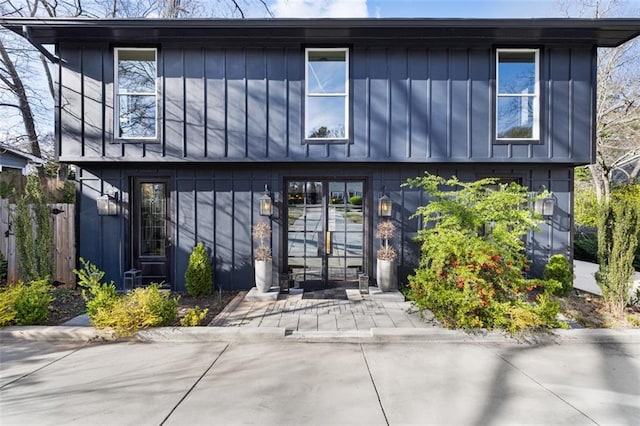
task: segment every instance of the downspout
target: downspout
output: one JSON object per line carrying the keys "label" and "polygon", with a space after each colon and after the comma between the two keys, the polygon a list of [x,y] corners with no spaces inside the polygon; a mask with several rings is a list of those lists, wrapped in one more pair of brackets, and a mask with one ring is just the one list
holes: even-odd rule
{"label": "downspout", "polygon": [[24,38],[28,41],[44,56],[53,63],[57,64],[61,62],[61,59],[50,52],[40,43],[37,42],[32,39],[31,34],[30,27],[26,25],[22,25],[22,34]]}

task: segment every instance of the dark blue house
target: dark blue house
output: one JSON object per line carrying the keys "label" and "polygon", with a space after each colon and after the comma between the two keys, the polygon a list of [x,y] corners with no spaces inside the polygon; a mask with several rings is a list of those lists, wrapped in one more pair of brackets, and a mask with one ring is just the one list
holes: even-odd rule
{"label": "dark blue house", "polygon": [[56,53],[48,55],[57,63],[56,154],[59,161],[79,166],[78,253],[107,272],[107,277],[123,286],[123,273],[133,267],[142,270],[144,281],[164,281],[177,290],[184,290],[184,274],[192,247],[201,240],[210,251],[215,269],[215,283],[226,289],[248,289],[254,284],[251,226],[261,219],[259,205],[265,194],[273,201],[273,215],[262,217],[272,225],[273,273],[301,284],[350,285],[362,272],[374,277],[378,199],[385,194],[393,201],[392,218],[400,230],[392,243],[399,249],[400,280],[416,265],[420,253],[412,240],[422,223],[408,217],[426,200],[423,193],[399,186],[408,178],[429,172],[468,180],[491,176],[521,183],[534,192],[543,187],[553,192],[556,207],[538,232],[528,237],[527,250],[538,271],[552,253],[572,256],[573,167],[595,161],[596,48],[617,46],[640,34],[640,19],[575,20],[571,19],[505,20],[453,19],[174,20],[4,19],[1,24],[35,44],[56,44]]}

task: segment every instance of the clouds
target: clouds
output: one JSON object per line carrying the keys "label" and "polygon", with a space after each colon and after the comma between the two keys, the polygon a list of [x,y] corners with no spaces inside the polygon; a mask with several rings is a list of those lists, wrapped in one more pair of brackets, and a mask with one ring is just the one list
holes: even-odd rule
{"label": "clouds", "polygon": [[347,17],[351,18],[368,17],[367,0],[276,0],[271,8],[277,18],[336,18]]}

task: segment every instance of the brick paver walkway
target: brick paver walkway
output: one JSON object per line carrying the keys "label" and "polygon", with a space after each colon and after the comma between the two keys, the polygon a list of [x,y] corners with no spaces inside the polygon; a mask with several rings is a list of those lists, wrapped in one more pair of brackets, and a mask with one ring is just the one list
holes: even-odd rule
{"label": "brick paver walkway", "polygon": [[209,326],[230,327],[278,327],[293,331],[329,331],[368,330],[372,328],[428,328],[434,326],[433,316],[429,311],[421,315],[411,302],[397,301],[398,298],[385,298],[383,294],[360,295],[357,289],[349,292],[349,300],[302,299],[302,294],[281,294],[276,301],[250,301],[244,299],[245,293],[229,304],[213,321]]}

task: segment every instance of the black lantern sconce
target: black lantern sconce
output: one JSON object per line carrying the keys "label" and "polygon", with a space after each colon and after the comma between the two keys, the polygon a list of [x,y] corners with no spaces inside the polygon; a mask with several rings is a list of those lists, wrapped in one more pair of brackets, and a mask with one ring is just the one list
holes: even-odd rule
{"label": "black lantern sconce", "polygon": [[[541,185],[538,189],[536,196],[541,198],[536,199],[534,203],[534,208],[535,212],[541,214],[543,217],[548,218],[552,217],[554,215],[556,203],[556,197],[551,193],[547,192],[545,185]],[[542,197],[543,193],[546,196]]]}
{"label": "black lantern sconce", "polygon": [[118,201],[117,192],[112,191],[97,198],[97,210],[99,216],[112,216],[118,214]]}
{"label": "black lantern sconce", "polygon": [[378,201],[378,216],[382,218],[390,218],[392,214],[392,208],[393,206],[392,201],[385,193],[385,188],[383,185],[382,194]]}
{"label": "black lantern sconce", "polygon": [[272,216],[273,212],[273,202],[269,192],[268,186],[265,184],[264,194],[260,197],[259,202],[259,214],[262,216]]}

